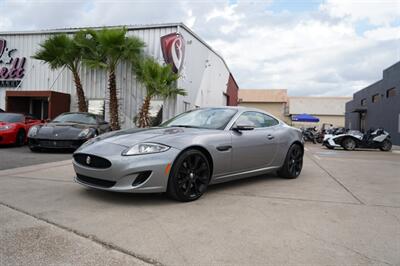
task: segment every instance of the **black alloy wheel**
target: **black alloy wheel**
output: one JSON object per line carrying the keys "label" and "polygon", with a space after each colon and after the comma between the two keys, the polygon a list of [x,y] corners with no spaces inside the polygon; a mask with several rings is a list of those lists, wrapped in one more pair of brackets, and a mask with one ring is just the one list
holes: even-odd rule
{"label": "black alloy wheel", "polygon": [[284,178],[292,179],[297,178],[300,174],[302,169],[303,163],[303,152],[304,154],[302,147],[298,144],[293,144],[289,149],[284,164],[280,170],[278,171],[278,175]]}
{"label": "black alloy wheel", "polygon": [[169,195],[174,199],[179,201],[186,202],[195,200],[201,197],[207,189],[209,181],[210,181],[211,173],[210,165],[205,155],[200,151],[193,149],[192,150],[188,150],[181,154],[175,162],[171,171],[167,190]]}
{"label": "black alloy wheel", "polygon": [[18,134],[17,132],[16,141],[16,146],[23,146],[25,144],[25,140],[26,138],[24,130],[19,130]]}

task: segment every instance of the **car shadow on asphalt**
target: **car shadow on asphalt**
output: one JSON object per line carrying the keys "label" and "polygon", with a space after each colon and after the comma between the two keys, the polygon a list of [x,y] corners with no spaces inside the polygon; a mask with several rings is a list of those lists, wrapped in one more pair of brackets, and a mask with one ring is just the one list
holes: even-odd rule
{"label": "car shadow on asphalt", "polygon": [[[166,193],[122,193],[85,188],[80,188],[77,196],[86,198],[90,200],[101,201],[113,204],[122,205],[136,205],[141,206],[162,205],[166,205],[166,206],[179,203],[181,203],[168,197]],[[209,186],[206,193],[198,200],[201,200],[205,197],[225,191],[226,192],[230,190],[239,187],[251,186],[258,184],[279,180],[285,182],[286,180],[274,174],[266,174],[235,180],[223,183],[215,184]],[[191,204],[189,202],[185,204]]]}

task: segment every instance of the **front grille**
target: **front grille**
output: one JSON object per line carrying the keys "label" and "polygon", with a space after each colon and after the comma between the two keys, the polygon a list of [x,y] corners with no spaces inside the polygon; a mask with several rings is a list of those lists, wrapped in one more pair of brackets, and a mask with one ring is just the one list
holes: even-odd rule
{"label": "front grille", "polygon": [[53,141],[51,140],[40,140],[39,143],[40,146],[47,147],[54,147],[58,148],[65,147],[70,147],[74,144],[73,143],[72,141],[62,140]]}
{"label": "front grille", "polygon": [[30,144],[33,145],[44,148],[71,148],[75,149],[79,147],[82,143],[82,141],[78,140],[58,140],[38,139],[29,139]]}
{"label": "front grille", "polygon": [[72,155],[77,163],[87,167],[100,168],[104,169],[107,168],[111,167],[111,165],[112,165],[110,161],[104,158],[98,156],[80,153]]}
{"label": "front grille", "polygon": [[109,188],[113,187],[116,183],[115,181],[111,181],[100,179],[90,177],[78,174],[77,173],[77,178],[80,182],[85,183],[89,185],[92,185],[105,188]]}

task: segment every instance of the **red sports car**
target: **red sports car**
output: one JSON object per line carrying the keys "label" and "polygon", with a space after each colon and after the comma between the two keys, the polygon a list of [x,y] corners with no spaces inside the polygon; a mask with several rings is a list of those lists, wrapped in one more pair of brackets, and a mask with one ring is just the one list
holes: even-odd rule
{"label": "red sports car", "polygon": [[37,125],[42,123],[42,121],[31,116],[22,114],[2,112],[0,115],[0,145],[9,144],[15,144],[21,146],[25,144],[27,140],[27,134],[29,130],[32,126]]}

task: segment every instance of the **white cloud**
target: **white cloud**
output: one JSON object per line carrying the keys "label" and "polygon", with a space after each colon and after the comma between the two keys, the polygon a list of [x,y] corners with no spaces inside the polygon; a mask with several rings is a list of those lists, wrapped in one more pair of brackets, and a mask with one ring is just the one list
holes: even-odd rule
{"label": "white cloud", "polygon": [[[400,60],[400,26],[395,24],[400,20],[400,1],[349,1],[327,0],[313,10],[299,12],[287,11],[274,11],[269,8],[272,0],[260,1],[236,1],[233,5],[227,0],[211,1],[162,0],[110,1],[91,0],[87,1],[0,1],[0,9],[5,10],[0,19],[0,30],[22,30],[70,27],[160,23],[183,21],[224,56],[241,88],[288,88],[291,95],[347,95],[381,78],[383,69]],[[358,29],[361,22],[363,29]]]}
{"label": "white cloud", "polygon": [[349,0],[328,0],[321,6],[321,10],[322,10],[328,13],[332,16],[342,18],[346,18],[355,21],[362,20],[366,20],[375,25],[388,25],[395,20],[399,20],[400,10],[400,2],[397,0],[362,0],[364,1],[356,0],[351,1]]}

